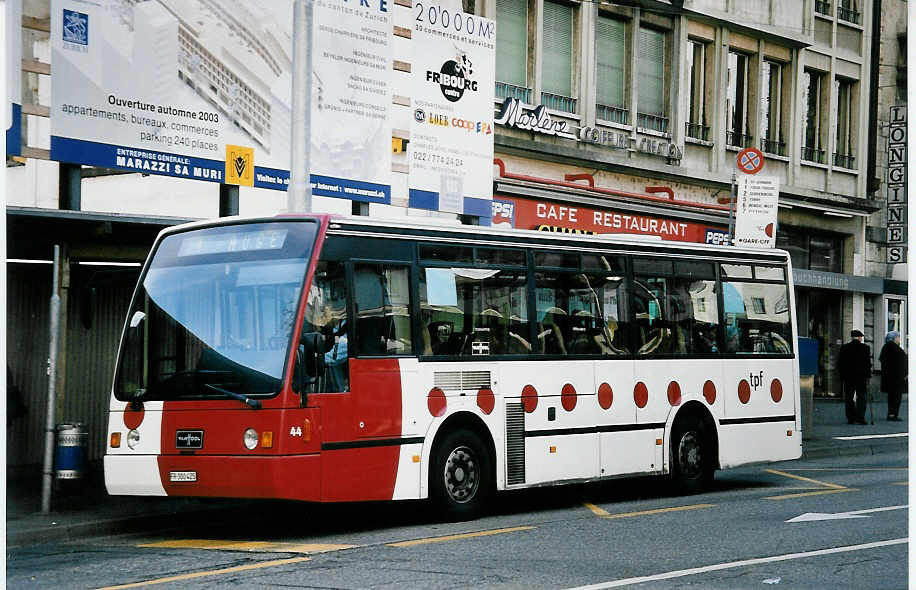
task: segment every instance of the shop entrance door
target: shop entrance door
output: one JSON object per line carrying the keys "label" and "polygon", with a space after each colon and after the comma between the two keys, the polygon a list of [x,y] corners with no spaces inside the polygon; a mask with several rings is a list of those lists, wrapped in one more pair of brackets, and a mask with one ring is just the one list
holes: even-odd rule
{"label": "shop entrance door", "polygon": [[842,293],[832,291],[811,289],[806,292],[807,306],[806,304],[808,336],[818,341],[818,372],[814,380],[814,395],[842,395],[842,387],[837,372],[836,361],[840,346],[845,340],[842,330]]}

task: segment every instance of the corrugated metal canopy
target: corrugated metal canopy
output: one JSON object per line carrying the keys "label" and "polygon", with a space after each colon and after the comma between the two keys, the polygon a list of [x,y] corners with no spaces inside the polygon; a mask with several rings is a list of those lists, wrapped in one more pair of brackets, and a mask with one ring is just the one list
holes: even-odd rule
{"label": "corrugated metal canopy", "polygon": [[86,261],[143,262],[159,231],[167,227],[194,220],[190,218],[145,216],[39,208],[8,207],[6,211],[7,233],[7,258],[12,259],[51,260],[54,246],[68,244],[71,258]]}

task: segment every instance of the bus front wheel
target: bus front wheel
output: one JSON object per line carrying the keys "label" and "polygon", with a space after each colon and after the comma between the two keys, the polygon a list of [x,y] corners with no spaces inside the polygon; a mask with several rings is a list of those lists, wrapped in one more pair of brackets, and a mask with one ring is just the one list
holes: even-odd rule
{"label": "bus front wheel", "polygon": [[712,456],[713,448],[703,423],[698,420],[689,420],[676,425],[671,437],[671,479],[676,490],[682,493],[691,494],[702,492],[709,487],[714,477],[715,463]]}
{"label": "bus front wheel", "polygon": [[431,465],[430,482],[431,497],[441,513],[453,520],[466,520],[476,518],[483,510],[493,487],[491,460],[489,454],[477,435],[469,430],[460,429],[447,434],[435,447]]}

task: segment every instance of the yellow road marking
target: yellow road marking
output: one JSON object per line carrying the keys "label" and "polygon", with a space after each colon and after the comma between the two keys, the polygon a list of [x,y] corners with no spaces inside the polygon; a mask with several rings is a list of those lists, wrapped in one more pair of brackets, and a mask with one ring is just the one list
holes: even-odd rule
{"label": "yellow road marking", "polygon": [[787,468],[783,471],[790,472],[794,471],[801,472],[826,471],[850,471],[855,472],[878,471],[907,471],[909,467],[896,467],[874,468],[857,468],[853,467],[849,468],[832,467],[830,468]]}
{"label": "yellow road marking", "polygon": [[695,505],[689,505],[655,509],[634,512],[613,514],[605,513],[604,515],[600,515],[602,518],[611,519],[633,517],[637,516],[652,515],[664,513],[690,510],[714,507],[716,504],[697,504]]}
{"label": "yellow road marking", "polygon": [[537,527],[531,526],[520,526],[515,527],[474,532],[468,533],[418,539],[386,544],[391,547],[410,547],[418,545],[481,537],[523,531],[532,530]]}
{"label": "yellow road marking", "polygon": [[766,497],[763,499],[774,500],[781,500],[812,496],[823,495],[847,492],[858,491],[856,488],[840,488],[838,489],[825,489],[807,492]]}
{"label": "yellow road marking", "polygon": [[909,482],[908,481],[904,481],[902,482],[895,482],[891,485],[908,486],[909,484]]}
{"label": "yellow road marking", "polygon": [[602,517],[609,515],[609,513],[601,508],[593,504],[585,502],[584,505],[586,507],[596,515]]}
{"label": "yellow road marking", "polygon": [[138,545],[139,547],[152,548],[187,549],[200,549],[259,552],[294,553],[304,553],[311,554],[348,549],[356,547],[356,545],[333,544],[309,544],[285,542],[237,541],[200,539],[186,539],[164,541]]}
{"label": "yellow road marking", "polygon": [[98,590],[116,590],[183,581],[210,576],[220,575],[239,572],[304,562],[311,559],[307,557],[295,557],[293,558],[266,561],[250,564],[214,570],[204,571],[156,579],[121,585],[105,587]]}
{"label": "yellow road marking", "polygon": [[846,489],[846,487],[838,484],[829,483],[785,472],[772,469],[765,469],[766,472],[806,482],[833,489]]}

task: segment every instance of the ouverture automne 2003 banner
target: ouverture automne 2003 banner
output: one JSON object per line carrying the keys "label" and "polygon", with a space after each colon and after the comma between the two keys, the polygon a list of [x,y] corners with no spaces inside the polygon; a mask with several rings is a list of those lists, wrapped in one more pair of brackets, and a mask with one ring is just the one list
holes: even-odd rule
{"label": "ouverture automne 2003 banner", "polygon": [[[51,17],[52,61],[51,154],[52,160],[231,184],[287,190],[291,147],[292,0],[151,0],[143,2],[92,2],[76,0],[52,0]],[[312,194],[388,204],[391,199],[391,82],[393,31],[389,0],[314,0],[311,160]]]}

